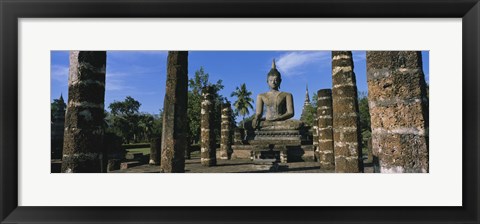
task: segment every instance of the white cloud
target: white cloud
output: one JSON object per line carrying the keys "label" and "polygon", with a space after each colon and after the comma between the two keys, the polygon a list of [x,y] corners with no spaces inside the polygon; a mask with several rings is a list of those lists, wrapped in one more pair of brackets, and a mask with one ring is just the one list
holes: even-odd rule
{"label": "white cloud", "polygon": [[68,66],[58,65],[52,65],[51,68],[51,78],[58,81],[63,81],[61,82],[68,80],[69,71],[69,67]]}
{"label": "white cloud", "polygon": [[277,68],[280,72],[286,76],[292,76],[302,74],[304,71],[304,67],[313,63],[317,63],[321,64],[324,63],[328,63],[331,57],[331,53],[328,51],[303,51],[299,52],[292,52],[284,54],[280,56],[276,63]]}
{"label": "white cloud", "polygon": [[107,80],[109,78],[113,78],[124,77],[128,75],[127,73],[119,72],[112,72],[107,70],[106,75]]}
{"label": "white cloud", "polygon": [[[109,70],[107,67],[106,78],[106,91],[117,91],[134,90],[137,89],[129,85],[129,80],[137,77],[143,75],[148,75],[147,78],[151,78],[151,77],[156,75],[161,76],[162,73],[159,68],[146,68],[139,66],[125,66],[121,72],[117,72],[116,70]],[[140,78],[145,79],[145,76]]]}
{"label": "white cloud", "polygon": [[106,81],[106,86],[105,84],[106,91],[123,91],[127,89],[132,89],[132,87],[126,86],[124,82],[122,80],[118,80],[108,79]]}
{"label": "white cloud", "polygon": [[107,91],[118,91],[133,90],[134,88],[125,84],[124,77],[125,77],[129,74],[123,73],[111,72],[107,71],[106,76],[106,83],[105,87]]}

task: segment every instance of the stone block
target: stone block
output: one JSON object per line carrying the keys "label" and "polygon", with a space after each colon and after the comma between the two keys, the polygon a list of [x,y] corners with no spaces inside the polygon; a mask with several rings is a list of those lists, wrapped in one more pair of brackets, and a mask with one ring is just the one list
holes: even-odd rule
{"label": "stone block", "polygon": [[138,160],[142,159],[143,155],[143,153],[128,153],[125,155],[125,159],[130,160]]}
{"label": "stone block", "polygon": [[108,162],[107,167],[107,171],[111,171],[120,169],[121,165],[121,160],[115,159],[109,159]]}
{"label": "stone block", "polygon": [[251,151],[234,151],[232,154],[232,159],[251,159]]}
{"label": "stone block", "polygon": [[120,165],[120,169],[122,170],[130,168],[141,165],[142,164],[138,161],[131,161],[129,162],[122,162]]}

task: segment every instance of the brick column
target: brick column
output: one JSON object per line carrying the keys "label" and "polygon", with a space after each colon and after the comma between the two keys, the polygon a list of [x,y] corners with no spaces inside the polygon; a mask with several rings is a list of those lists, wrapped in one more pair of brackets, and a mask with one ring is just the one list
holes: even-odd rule
{"label": "brick column", "polygon": [[181,173],[185,172],[185,152],[188,146],[187,137],[188,132],[187,127],[188,77],[188,51],[169,51],[168,55],[167,68],[166,93],[165,94],[163,114],[163,120],[161,154],[161,161],[160,172],[169,173]]}
{"label": "brick column", "polygon": [[226,102],[228,103],[223,104],[222,108],[221,123],[221,133],[220,154],[220,159],[230,159],[231,155],[233,151],[231,146],[232,144],[233,139],[232,132],[232,111],[230,103]]}
{"label": "brick column", "polygon": [[322,89],[317,92],[318,99],[317,102],[317,115],[318,137],[318,151],[320,166],[321,169],[334,169],[335,167],[334,149],[333,132],[332,102],[332,89]]}
{"label": "brick column", "polygon": [[428,101],[426,95],[426,87],[422,64],[421,52],[415,51],[368,51],[367,56],[367,70],[369,91],[368,96],[371,119],[372,137],[372,151],[378,158],[381,173],[393,173],[428,172],[429,166],[428,137]]}
{"label": "brick column", "polygon": [[[103,139],[104,131],[103,127],[104,111],[105,80],[106,62],[106,51],[70,51],[70,62],[68,88],[68,98],[67,109],[65,117],[65,126],[62,165],[62,172],[67,173],[98,173],[106,170],[106,164],[102,164],[103,156]],[[105,169],[101,168],[105,165]]]}
{"label": "brick column", "polygon": [[214,98],[213,94],[214,89],[210,86],[207,86],[202,89],[201,115],[201,164],[204,166],[216,166],[216,148],[214,130],[214,116],[213,114],[215,106],[214,103]]}
{"label": "brick column", "polygon": [[319,140],[318,136],[319,132],[318,127],[318,119],[317,115],[315,115],[313,125],[311,130],[312,132],[312,143],[314,151],[314,155],[317,160],[320,161],[319,154]]}
{"label": "brick column", "polygon": [[332,51],[332,82],[333,86],[332,90],[333,108],[334,151],[335,157],[335,171],[339,173],[350,173],[363,172],[363,165],[361,147],[361,136],[359,123],[358,106],[357,91],[355,74],[353,70],[354,66],[351,51]]}

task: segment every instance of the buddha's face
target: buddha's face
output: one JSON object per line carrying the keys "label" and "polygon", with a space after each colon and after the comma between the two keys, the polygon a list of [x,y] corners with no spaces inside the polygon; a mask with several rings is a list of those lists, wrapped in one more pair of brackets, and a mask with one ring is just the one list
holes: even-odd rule
{"label": "buddha's face", "polygon": [[280,77],[279,77],[275,75],[271,76],[268,76],[267,82],[270,88],[273,89],[278,90],[278,89],[280,85],[281,81]]}

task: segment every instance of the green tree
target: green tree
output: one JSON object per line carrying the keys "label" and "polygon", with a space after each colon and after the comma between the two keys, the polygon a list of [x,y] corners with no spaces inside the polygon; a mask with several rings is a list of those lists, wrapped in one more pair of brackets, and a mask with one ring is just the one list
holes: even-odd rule
{"label": "green tree", "polygon": [[62,114],[64,115],[66,111],[66,105],[63,99],[63,98],[62,94],[59,98],[60,99],[54,99],[52,103],[51,104],[51,121],[53,121],[55,117],[56,116],[60,116],[60,113],[64,113]]}
{"label": "green tree", "polygon": [[111,111],[113,127],[116,133],[120,133],[119,134],[128,145],[132,140],[136,140],[136,137],[140,131],[139,124],[140,119],[139,110],[141,103],[128,95],[124,101],[115,101],[108,106]]}
{"label": "green tree", "polygon": [[115,101],[109,105],[109,109],[110,109],[112,114],[115,115],[122,115],[131,116],[135,114],[139,113],[139,109],[141,105],[142,104],[130,96],[127,96],[125,100],[123,101]]}
{"label": "green tree", "polygon": [[153,115],[146,113],[144,113],[139,115],[138,132],[139,136],[139,140],[145,142],[149,142],[150,140],[154,135],[154,131],[155,119]]}
{"label": "green tree", "polygon": [[189,131],[188,135],[189,141],[194,143],[200,141],[200,121],[201,103],[202,99],[201,94],[201,90],[208,85],[213,87],[214,91],[215,106],[214,115],[214,120],[216,125],[214,131],[216,136],[219,138],[220,134],[221,105],[224,99],[218,92],[224,88],[222,80],[218,80],[215,84],[209,83],[209,74],[205,72],[203,67],[200,67],[200,69],[196,71],[194,77],[189,80],[188,104],[187,111]]}
{"label": "green tree", "polygon": [[306,104],[305,109],[306,110],[304,116],[302,116],[300,120],[306,124],[307,125],[311,127],[315,124],[314,123],[316,115],[316,108],[311,105],[307,105]]}
{"label": "green tree", "polygon": [[310,105],[305,106],[306,113],[301,116],[300,120],[304,122],[307,125],[311,127],[314,126],[315,119],[317,115],[316,116],[317,106],[317,100],[318,98],[317,93],[314,93],[314,94],[311,101],[310,100]]}
{"label": "green tree", "polygon": [[312,99],[310,103],[311,103],[312,107],[314,107],[316,110],[318,106],[317,104],[318,100],[318,94],[315,92],[312,97]]}
{"label": "green tree", "polygon": [[235,91],[231,93],[231,97],[236,97],[237,99],[234,103],[235,113],[241,115],[243,123],[242,122],[242,127],[245,128],[245,116],[249,114],[250,113],[249,108],[253,110],[253,105],[252,107],[253,99],[251,98],[252,92],[248,91],[245,83],[243,83],[240,87],[236,87]]}
{"label": "green tree", "polygon": [[190,90],[193,94],[197,96],[201,96],[201,92],[204,87],[208,86],[212,86],[214,90],[215,93],[217,93],[224,88],[223,84],[221,83],[224,82],[220,79],[214,84],[210,83],[209,80],[209,74],[205,72],[203,67],[201,66],[199,70],[195,71],[195,75],[194,78],[188,80]]}
{"label": "green tree", "polygon": [[245,124],[249,124],[247,123],[252,122],[255,116],[255,114],[253,114],[251,115],[246,117],[238,123],[238,126],[241,127],[245,127]]}
{"label": "green tree", "polygon": [[161,108],[158,115],[154,115],[154,119],[153,132],[153,136],[160,136],[161,138],[163,126],[163,111]]}

